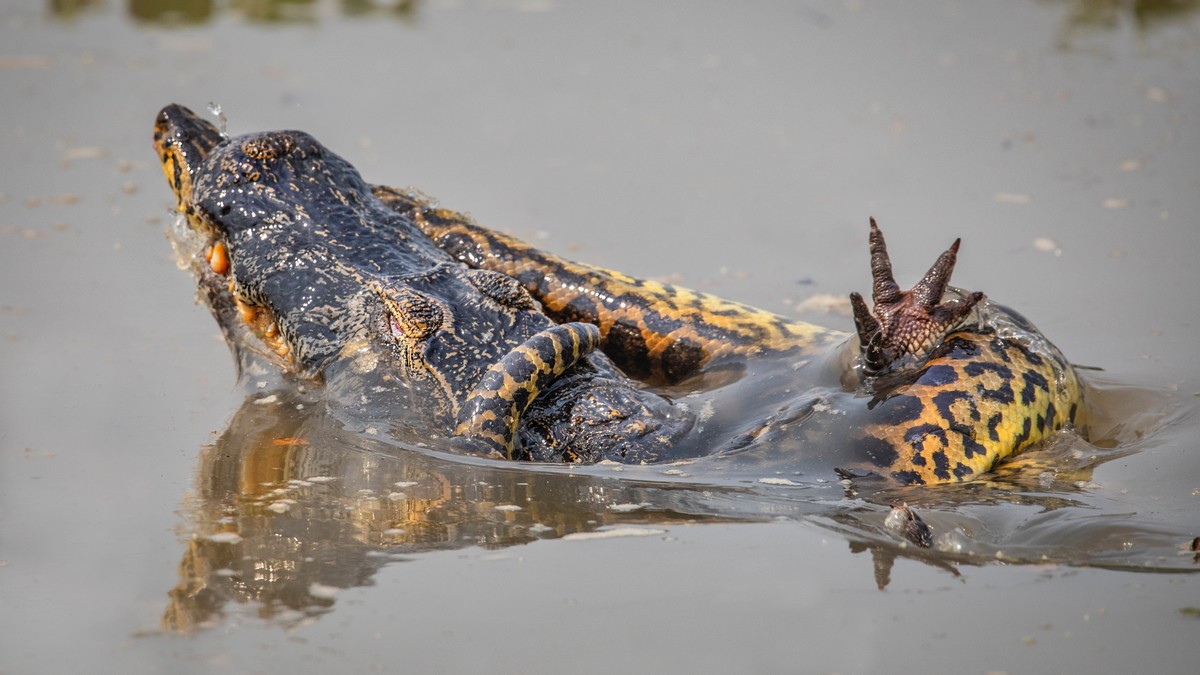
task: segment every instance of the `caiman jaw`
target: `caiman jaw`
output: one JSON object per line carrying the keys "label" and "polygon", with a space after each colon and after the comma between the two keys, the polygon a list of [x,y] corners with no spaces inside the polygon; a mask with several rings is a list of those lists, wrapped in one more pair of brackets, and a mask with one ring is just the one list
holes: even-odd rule
{"label": "caiman jaw", "polygon": [[883,236],[875,221],[871,217],[869,237],[873,283],[874,311],[869,310],[860,293],[851,293],[850,298],[863,359],[864,375],[875,376],[890,369],[921,364],[952,328],[958,325],[984,296],[983,292],[974,292],[964,298],[940,302],[947,288],[955,263],[960,241],[956,240],[937,260],[922,279],[910,291],[901,291],[893,276],[892,267]]}
{"label": "caiman jaw", "polygon": [[215,296],[220,295],[220,303],[231,306],[228,311],[218,312],[219,321],[240,322],[270,351],[269,358],[273,355],[279,357],[278,364],[285,369],[291,369],[291,347],[280,330],[274,315],[269,308],[247,302],[237,291],[232,272],[232,266],[226,246],[222,240],[217,239],[204,252],[204,263],[197,259],[194,263],[199,281],[202,286],[213,286],[207,292],[210,304],[218,300]]}
{"label": "caiman jaw", "polygon": [[161,109],[154,126],[153,142],[165,176],[176,198],[178,211],[186,221],[186,227],[205,242],[202,253],[198,250],[195,259],[190,262],[204,296],[232,343],[238,343],[239,320],[280,360],[280,366],[287,367],[291,350],[271,312],[266,308],[252,305],[237,295],[232,275],[232,262],[227,248],[220,234],[195,211],[192,199],[192,176],[214,148],[226,140],[215,126],[183,106],[172,104]]}
{"label": "caiman jaw", "polygon": [[192,174],[213,148],[225,140],[216,127],[186,108],[177,104],[172,104],[163,108],[157,116],[154,128],[154,146],[163,168],[164,174],[176,197],[178,210],[189,214]]}

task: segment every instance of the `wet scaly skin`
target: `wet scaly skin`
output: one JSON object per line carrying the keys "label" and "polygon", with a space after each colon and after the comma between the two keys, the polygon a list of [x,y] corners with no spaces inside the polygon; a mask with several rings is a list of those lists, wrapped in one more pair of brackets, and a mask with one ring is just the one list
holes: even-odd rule
{"label": "wet scaly skin", "polygon": [[[902,293],[896,285],[881,232],[871,220],[871,263],[876,307],[872,313],[858,294],[853,295],[860,348],[858,392],[866,399],[843,400],[858,428],[832,427],[844,433],[838,466],[853,474],[870,471],[906,484],[955,482],[975,477],[1070,425],[1083,426],[1082,390],[1076,375],[1061,353],[1018,313],[984,300],[982,292],[944,299],[959,245],[956,240],[914,289]],[[678,381],[729,360],[814,357],[837,349],[847,335],[705,294],[567,260],[535,248],[508,235],[482,227],[464,215],[432,206],[419,194],[376,185],[375,192],[389,207],[407,216],[437,244],[471,267],[501,272],[520,281],[554,320],[591,322],[601,326],[602,348],[624,370],[652,380]]]}
{"label": "wet scaly skin", "polygon": [[[303,378],[319,379],[341,365],[377,371],[376,382],[411,392],[406,399],[442,421],[441,425],[474,450],[511,458],[550,461],[658,461],[689,428],[692,420],[674,410],[669,402],[621,375],[599,351],[597,327],[578,323],[554,324],[520,285],[503,274],[465,268],[436,247],[407,220],[379,203],[353,167],[303,132],[281,131],[225,139],[213,126],[182,106],[172,105],[158,114],[154,144],[188,227],[208,242],[207,260],[193,264],[204,296],[228,336],[238,336],[245,325],[277,365]],[[564,420],[586,423],[597,431],[582,439]]]}
{"label": "wet scaly skin", "polygon": [[[355,362],[377,364],[384,387],[415,391],[414,404],[427,407],[449,433],[490,454],[541,461],[659,461],[742,449],[790,414],[800,420],[821,406],[800,379],[776,368],[771,377],[784,384],[747,407],[751,431],[738,438],[701,438],[693,413],[648,390],[613,366],[651,384],[676,384],[733,365],[794,363],[837,354],[849,336],[711,296],[564,260],[487,229],[452,211],[434,208],[417,194],[365,184],[353,167],[303,132],[272,132],[227,139],[184,107],[172,105],[159,113],[154,144],[187,225],[208,244],[205,258],[193,264],[203,295],[235,347],[248,331],[284,370],[315,380]],[[941,302],[957,244],[910,293],[893,290],[881,234],[873,229],[872,252],[876,307],[872,314],[858,298],[855,317],[864,349],[858,395],[839,394],[833,416],[806,424],[825,440],[806,449],[852,474],[875,473],[902,483],[955,482],[975,476],[1081,418],[1079,383],[1057,350],[1019,317],[973,295]],[[913,309],[920,322],[902,316]]]}

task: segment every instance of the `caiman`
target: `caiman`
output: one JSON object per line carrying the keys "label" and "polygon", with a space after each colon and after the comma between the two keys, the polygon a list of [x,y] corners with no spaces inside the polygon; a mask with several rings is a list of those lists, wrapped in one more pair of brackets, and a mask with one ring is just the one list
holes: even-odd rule
{"label": "caiman", "polygon": [[299,378],[316,381],[369,372],[371,394],[390,396],[445,435],[446,446],[495,457],[544,462],[664,462],[697,455],[732,455],[794,435],[796,452],[823,459],[845,475],[875,474],[905,485],[969,480],[1068,426],[1083,427],[1081,383],[1061,353],[1021,316],[983,297],[948,287],[960,242],[956,241],[909,292],[895,282],[882,233],[871,220],[870,249],[874,306],[852,293],[855,334],[829,330],[710,295],[558,258],[434,204],[416,191],[368,185],[350,164],[302,131],[278,131],[227,138],[214,126],[180,105],[169,105],[156,117],[154,145],[188,232],[201,242],[190,262],[204,297],[235,349],[256,349]]}

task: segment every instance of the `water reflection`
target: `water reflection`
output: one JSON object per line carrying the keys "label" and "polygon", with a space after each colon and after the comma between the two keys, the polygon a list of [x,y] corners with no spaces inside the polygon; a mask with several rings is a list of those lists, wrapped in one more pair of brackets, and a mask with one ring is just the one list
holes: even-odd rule
{"label": "water reflection", "polygon": [[851,536],[853,552],[871,552],[876,558],[876,579],[882,589],[897,555],[915,557],[957,574],[952,564],[927,551],[914,550],[881,526],[888,509],[857,500],[841,512],[830,503],[742,487],[644,481],[590,470],[579,471],[444,457],[409,450],[344,429],[323,404],[294,389],[250,396],[215,443],[201,450],[194,494],[186,498],[186,549],[163,621],[164,629],[185,632],[219,623],[229,603],[250,604],[259,617],[289,626],[332,610],[337,590],[369,584],[377,569],[423,552],[471,547],[495,549],[568,536],[604,536],[615,533],[658,536],[671,524],[799,518],[824,514],[828,525]]}
{"label": "water reflection", "polygon": [[1132,26],[1141,38],[1168,25],[1180,23],[1200,8],[1200,0],[1038,0],[1043,4],[1065,8],[1066,13],[1059,28],[1058,46],[1065,49],[1075,49],[1081,47],[1090,37],[1119,30],[1126,25]]}
{"label": "water reflection", "polygon": [[1066,19],[1068,25],[1081,29],[1114,29],[1130,20],[1140,30],[1149,30],[1178,20],[1200,8],[1200,0],[1042,0],[1045,4],[1066,5],[1068,13]]}
{"label": "water reflection", "polygon": [[[335,12],[347,17],[372,16],[391,16],[408,22],[416,19],[418,0],[287,0],[127,0],[126,11],[131,18],[144,23],[172,25],[187,25],[207,23],[221,13],[231,12],[250,22],[291,23],[314,23],[323,12]],[[52,15],[62,18],[70,18],[103,8],[105,3],[101,0],[50,0],[49,7]]]}
{"label": "water reflection", "polygon": [[[126,9],[129,16],[141,22],[157,24],[204,24],[223,12],[232,12],[248,21],[282,23],[313,23],[324,13],[335,13],[349,17],[372,16],[391,16],[406,21],[416,20],[419,0],[127,0]],[[1087,36],[1102,32],[1113,31],[1129,23],[1142,34],[1183,20],[1200,8],[1200,0],[1037,0],[1040,4],[1065,8],[1060,31],[1060,46],[1071,47]],[[49,0],[49,8],[52,15],[63,18],[69,18],[105,7],[105,0]]]}
{"label": "water reflection", "polygon": [[185,631],[214,622],[228,602],[256,602],[260,616],[288,624],[329,610],[336,589],[365,585],[380,567],[416,552],[467,547],[500,548],[617,525],[642,526],[724,519],[719,506],[705,506],[702,492],[556,472],[528,472],[516,467],[474,465],[403,450],[347,432],[318,405],[296,392],[250,397],[218,440],[201,452],[195,493],[188,507],[191,528],[177,586],[163,621],[165,629]]}
{"label": "water reflection", "polygon": [[[1198,571],[1200,565],[1188,547],[1195,532],[1154,520],[1126,494],[1090,482],[1097,464],[1163,443],[1159,430],[1178,422],[1153,392],[1089,392],[1100,413],[1114,421],[1105,434],[1114,447],[1101,449],[1068,434],[1034,459],[1034,467],[1049,461],[1062,468],[1054,477],[1016,465],[988,481],[929,488],[872,488],[870,483],[781,487],[753,478],[763,473],[733,474],[704,460],[688,466],[689,476],[681,480],[663,474],[662,467],[552,467],[448,456],[403,448],[375,434],[349,431],[324,402],[291,386],[251,394],[216,442],[200,451],[195,493],[185,498],[185,551],[163,620],[165,630],[186,632],[219,623],[233,605],[247,607],[262,618],[287,627],[333,610],[338,590],[370,584],[377,569],[432,551],[476,547],[496,549],[569,536],[602,536],[631,527],[629,534],[659,536],[672,524],[805,518],[845,538],[852,554],[870,554],[877,587],[888,586],[897,559],[915,560],[958,577],[961,566],[998,562],[1104,566],[1152,571]],[[919,549],[886,525],[891,505],[903,502],[915,507],[932,529],[934,546]],[[1138,420],[1131,408],[1153,417]]]}

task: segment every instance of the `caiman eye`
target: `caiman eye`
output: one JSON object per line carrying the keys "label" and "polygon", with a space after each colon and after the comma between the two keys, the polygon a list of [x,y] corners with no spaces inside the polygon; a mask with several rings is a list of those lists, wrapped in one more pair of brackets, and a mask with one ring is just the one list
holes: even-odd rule
{"label": "caiman eye", "polygon": [[389,315],[389,325],[395,338],[413,342],[425,339],[443,327],[445,320],[445,311],[437,302],[411,289],[402,287],[388,290],[381,296]]}
{"label": "caiman eye", "polygon": [[276,133],[256,137],[245,141],[242,146],[242,152],[252,158],[262,160],[269,160],[281,158],[292,152],[296,147],[295,142],[288,134]]}

